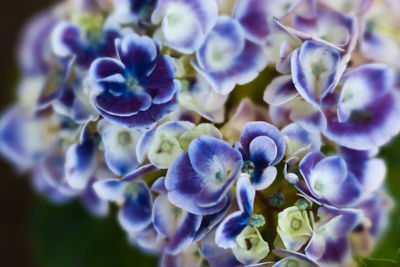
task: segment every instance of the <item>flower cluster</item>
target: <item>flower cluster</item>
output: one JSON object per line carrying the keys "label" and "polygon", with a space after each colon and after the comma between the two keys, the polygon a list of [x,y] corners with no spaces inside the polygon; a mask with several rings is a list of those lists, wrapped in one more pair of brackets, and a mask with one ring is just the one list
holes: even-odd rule
{"label": "flower cluster", "polygon": [[119,208],[118,220],[132,244],[147,252],[160,255],[160,266],[268,266],[350,266],[356,257],[368,256],[385,227],[391,203],[383,188],[386,166],[377,156],[379,149],[400,132],[400,33],[400,6],[397,1],[303,0],[66,0],[34,18],[25,30],[19,51],[19,60],[22,77],[18,90],[18,102],[2,114],[0,121],[0,153],[20,170],[30,171],[33,187],[52,201],[62,203],[78,197],[95,216],[107,216],[110,202]]}

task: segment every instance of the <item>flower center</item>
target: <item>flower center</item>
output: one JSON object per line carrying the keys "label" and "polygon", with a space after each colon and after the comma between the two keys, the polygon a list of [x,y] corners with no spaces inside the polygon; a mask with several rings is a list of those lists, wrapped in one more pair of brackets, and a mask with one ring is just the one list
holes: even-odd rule
{"label": "flower center", "polygon": [[254,227],[257,228],[261,227],[265,225],[265,219],[263,215],[259,214],[253,214],[249,219],[249,224]]}
{"label": "flower center", "polygon": [[125,131],[124,132],[120,132],[118,136],[118,140],[119,144],[123,145],[127,145],[131,143],[131,136],[129,132]]}
{"label": "flower center", "polygon": [[222,174],[219,170],[215,175],[215,179],[220,182],[222,181]]}
{"label": "flower center", "polygon": [[129,193],[133,195],[138,195],[140,192],[140,185],[138,183],[134,182],[130,184],[129,184],[126,190]]}
{"label": "flower center", "polygon": [[302,224],[302,222],[298,219],[294,218],[293,220],[292,218],[291,224],[291,228],[295,230],[299,230],[301,228]]}
{"label": "flower center", "polygon": [[281,193],[274,193],[270,196],[269,201],[271,206],[278,208],[283,207],[285,203],[284,195]]}
{"label": "flower center", "polygon": [[139,82],[136,78],[132,77],[128,77],[125,82],[126,87],[131,91],[134,92],[142,92],[144,87],[140,86]]}
{"label": "flower center", "polygon": [[324,186],[320,181],[316,181],[314,185],[314,189],[317,191],[321,192],[324,188]]}
{"label": "flower center", "polygon": [[171,142],[167,140],[163,140],[160,145],[158,151],[157,149],[157,153],[170,153],[173,147],[173,143],[171,143]]}
{"label": "flower center", "polygon": [[251,161],[248,160],[244,162],[243,166],[241,171],[244,173],[246,173],[250,175],[251,176],[253,175],[255,168],[255,164]]}
{"label": "flower center", "polygon": [[290,260],[288,261],[286,266],[289,267],[298,267],[299,266],[298,262],[293,260]]}

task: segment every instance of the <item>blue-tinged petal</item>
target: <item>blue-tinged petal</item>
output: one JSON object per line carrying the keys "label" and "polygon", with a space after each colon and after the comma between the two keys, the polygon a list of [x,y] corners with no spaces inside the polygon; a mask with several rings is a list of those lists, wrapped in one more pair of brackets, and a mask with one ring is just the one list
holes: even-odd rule
{"label": "blue-tinged petal", "polygon": [[311,174],[311,172],[315,165],[319,162],[324,158],[324,156],[321,152],[317,151],[315,151],[306,155],[300,163],[299,167],[300,171],[304,178],[305,177],[309,177]]}
{"label": "blue-tinged petal", "polygon": [[136,155],[139,163],[142,163],[145,159],[147,155],[148,150],[153,140],[155,132],[156,132],[156,128],[155,127],[143,133],[138,141],[136,148]]}
{"label": "blue-tinged petal", "polygon": [[65,171],[65,177],[68,184],[73,188],[77,189],[81,189],[85,188],[89,180],[93,174],[95,166],[95,151],[94,146],[91,140],[86,140],[80,144],[75,144],[69,147],[66,154]]}
{"label": "blue-tinged petal", "polygon": [[188,152],[191,164],[196,172],[205,177],[215,174],[220,171],[223,178],[230,179],[236,176],[242,164],[242,161],[240,153],[228,144],[214,137],[208,136],[203,136],[194,140],[193,140],[189,147]]}
{"label": "blue-tinged petal", "polygon": [[116,115],[126,117],[136,114],[140,111],[146,111],[150,107],[152,102],[151,97],[147,93],[141,92],[136,92],[126,91],[122,94],[117,96],[108,91],[104,91],[104,92],[97,96],[95,100],[96,102],[96,107],[107,113],[112,115]]}
{"label": "blue-tinged petal", "polygon": [[119,222],[124,230],[128,232],[136,232],[140,231],[144,229],[151,223],[152,211],[152,197],[150,192],[147,186],[142,182],[138,182],[134,181],[129,184],[126,188],[125,196],[125,200],[118,214],[118,218]]}
{"label": "blue-tinged petal", "polygon": [[166,0],[159,0],[151,18],[153,23],[156,24],[162,23],[161,27],[165,43],[172,48],[184,54],[190,54],[197,50],[203,41],[205,36],[212,28],[216,23],[218,12],[216,1],[208,1],[194,0],[190,1],[186,0],[182,1]]}
{"label": "blue-tinged petal", "polygon": [[182,219],[182,214],[186,214],[186,212],[170,203],[166,194],[164,194],[159,196],[154,200],[152,214],[152,220],[154,227],[158,233],[164,237],[171,237],[175,234],[176,230]]}
{"label": "blue-tinged petal", "polygon": [[233,195],[230,193],[228,193],[227,198],[228,196],[228,200],[223,208],[219,211],[213,214],[203,216],[201,224],[199,228],[193,241],[194,242],[196,242],[200,240],[216,226],[225,216],[227,212],[230,208],[232,203]]}
{"label": "blue-tinged petal", "polygon": [[252,186],[257,190],[263,190],[270,186],[274,181],[277,175],[277,170],[274,166],[270,166],[262,170],[260,170],[256,169],[255,173],[252,175],[251,180]]}
{"label": "blue-tinged petal", "polygon": [[327,120],[324,114],[318,106],[314,106],[309,103],[303,99],[296,99],[288,103],[288,108],[289,116],[290,120],[297,123],[306,130],[312,133],[316,134],[326,129],[327,125]]}
{"label": "blue-tinged petal", "polygon": [[177,206],[189,211],[193,211],[196,206],[194,200],[193,202],[192,197],[202,189],[202,177],[199,176],[192,167],[190,161],[188,153],[183,153],[175,159],[175,160],[168,170],[165,181],[165,185],[168,191],[168,196],[170,201]]}
{"label": "blue-tinged petal", "polygon": [[321,8],[316,10],[316,15],[312,17],[306,17],[299,15],[294,16],[293,20],[293,24],[296,29],[302,32],[309,34],[313,37],[322,39],[329,42],[337,45],[342,46],[348,45],[351,39],[354,39],[356,28],[356,21],[355,17],[338,12]]}
{"label": "blue-tinged petal", "polygon": [[322,235],[314,234],[305,249],[305,254],[309,257],[316,260],[320,259],[324,254],[326,251],[326,242]]}
{"label": "blue-tinged petal", "polygon": [[386,66],[382,64],[367,64],[343,75],[343,83],[340,95],[337,112],[339,121],[344,122],[350,120],[353,113],[353,111],[365,110],[368,106],[370,104],[376,101],[392,89],[394,81],[394,72]]}
{"label": "blue-tinged petal", "polygon": [[130,128],[133,128],[139,131],[146,131],[152,128],[156,122],[160,120],[166,116],[177,108],[176,94],[169,102],[162,104],[156,105],[158,104],[153,104],[149,109],[145,111],[141,111],[134,115],[126,117],[119,116],[108,113],[101,110],[97,111],[107,119],[113,122],[118,123]]}
{"label": "blue-tinged petal", "polygon": [[[231,60],[240,55],[245,46],[245,41],[241,27],[236,21],[227,16],[220,16],[217,23],[213,29],[213,32],[207,36],[205,43],[201,46],[196,55],[197,62],[202,69],[211,71],[209,72],[219,71],[224,69],[231,64]],[[226,35],[226,31],[231,34]]]}
{"label": "blue-tinged petal", "polygon": [[139,78],[145,76],[150,71],[154,69],[154,61],[157,55],[157,51],[156,46],[153,40],[146,36],[140,36],[136,34],[132,33],[123,38],[116,42],[116,46],[118,53],[119,58],[133,77]]}
{"label": "blue-tinged petal", "polygon": [[363,213],[361,210],[353,209],[339,209],[331,207],[323,206],[318,209],[318,215],[321,219],[321,223],[325,223],[322,226],[324,230],[321,234],[332,239],[334,239],[342,236],[346,236],[357,227],[361,221],[363,217]]}
{"label": "blue-tinged petal", "polygon": [[76,51],[74,51],[80,44],[80,36],[81,32],[80,28],[76,25],[72,23],[66,21],[62,21],[56,25],[52,32],[51,37],[51,43],[52,49],[57,56],[66,57],[71,55]]}
{"label": "blue-tinged petal", "polygon": [[287,267],[291,266],[288,264],[294,263],[299,265],[300,266],[317,267],[320,265],[319,264],[310,258],[309,258],[303,254],[296,252],[287,250],[279,249],[275,249],[274,248],[273,253],[274,254],[282,258],[284,258],[283,259],[275,263],[272,267]]}
{"label": "blue-tinged petal", "polygon": [[201,252],[203,255],[212,266],[236,266],[240,265],[240,264],[230,249],[224,249],[216,245],[215,240],[215,235],[216,231],[214,230],[213,230],[204,237],[202,241],[201,248]]}
{"label": "blue-tinged petal", "polygon": [[118,179],[103,179],[105,180],[99,180],[97,181],[93,184],[93,188],[97,195],[102,199],[115,202],[119,202],[123,200],[125,190],[128,184],[127,182],[124,182]]}
{"label": "blue-tinged petal", "polygon": [[249,158],[248,150],[253,139],[259,136],[266,136],[274,141],[277,149],[276,157],[270,162],[270,165],[274,165],[281,161],[285,152],[286,145],[284,139],[282,135],[276,127],[266,122],[257,121],[253,122],[249,122],[243,127],[242,132],[240,138],[240,142],[246,152],[245,157]]}
{"label": "blue-tinged petal", "polygon": [[307,131],[295,123],[293,123],[288,125],[284,128],[281,131],[286,140],[287,147],[286,151],[286,155],[289,156],[296,155],[306,148],[310,151],[320,150],[321,144],[321,139],[320,134],[314,134]]}
{"label": "blue-tinged petal", "polygon": [[[192,64],[199,73],[206,78],[216,92],[224,95],[232,91],[235,85],[248,83],[258,76],[258,74],[266,65],[266,59],[261,47],[258,45],[249,41],[245,41],[242,49],[240,49],[241,42],[238,42],[240,36],[243,35],[240,25],[234,20],[226,16],[221,16],[212,32],[208,36],[200,48],[195,59],[192,60]],[[233,39],[220,30],[226,28],[235,34],[231,35],[238,37]],[[241,40],[244,40],[242,36]]]}
{"label": "blue-tinged petal", "polygon": [[342,146],[359,150],[365,150],[372,149],[385,144],[400,131],[400,120],[398,120],[398,115],[400,112],[400,103],[397,95],[392,92],[388,92],[383,96],[374,100],[374,102],[367,105],[364,109],[353,111],[349,120],[345,122],[339,122],[336,113],[326,110],[325,112],[328,122],[327,128],[323,133],[327,138]]}
{"label": "blue-tinged petal", "polygon": [[310,175],[305,177],[305,181],[306,181],[312,193],[318,197],[324,197],[331,198],[336,191],[334,189],[341,185],[347,177],[348,173],[347,165],[343,159],[337,156],[331,156],[321,160],[315,165],[311,171]]}
{"label": "blue-tinged petal", "polygon": [[203,184],[202,189],[199,193],[198,204],[202,206],[208,205],[212,205],[223,198],[237,176],[241,169],[243,162],[242,158],[239,152],[228,144],[214,137],[207,136],[203,136],[191,142],[188,150],[189,158],[194,170],[203,178]]}
{"label": "blue-tinged petal", "polygon": [[153,183],[150,189],[152,190],[150,191],[156,192],[160,194],[164,194],[167,193],[167,190],[165,186],[165,177],[160,177]]}
{"label": "blue-tinged petal", "polygon": [[251,183],[248,175],[243,174],[239,176],[236,186],[236,196],[240,210],[245,214],[249,216],[253,214],[254,201],[255,195],[255,190],[252,185]]}
{"label": "blue-tinged petal", "polygon": [[270,138],[266,136],[256,136],[251,142],[249,147],[250,153],[250,160],[255,164],[257,168],[264,168],[270,165],[270,163],[275,161],[275,159],[277,156],[277,147],[274,141]]}
{"label": "blue-tinged petal", "polygon": [[[99,81],[103,81],[105,80],[109,82],[112,82],[114,77],[114,81],[118,81],[117,79],[122,76],[124,72],[125,68],[125,66],[119,61],[115,59],[111,58],[97,58],[92,64],[89,70],[89,74],[91,79],[95,82]],[[117,76],[118,74],[121,75],[121,76]]]}
{"label": "blue-tinged petal", "polygon": [[179,267],[183,266],[192,267],[200,267],[204,260],[203,256],[199,253],[199,249],[197,245],[195,244],[191,244],[190,246],[180,253],[176,255],[169,254],[165,249],[163,252],[160,261],[159,266],[162,267]]}
{"label": "blue-tinged petal", "polygon": [[334,89],[338,67],[340,60],[339,52],[335,49],[328,46],[317,43],[313,41],[307,41],[298,49],[296,49],[292,56],[291,64],[292,78],[295,86],[300,95],[310,103],[318,107],[320,101],[329,93]]}
{"label": "blue-tinged petal", "polygon": [[237,246],[236,238],[243,230],[248,224],[248,219],[249,219],[248,215],[244,214],[240,211],[237,211],[227,216],[221,223],[218,227],[216,231],[215,237],[215,241],[218,246],[225,249],[232,248]]}
{"label": "blue-tinged petal", "polygon": [[298,94],[297,90],[293,83],[291,75],[283,75],[285,76],[280,76],[274,79],[267,87],[264,93],[263,100],[270,105],[278,106],[287,102],[295,98]]}
{"label": "blue-tinged petal", "polygon": [[113,172],[117,175],[124,175],[130,172],[136,168],[139,164],[136,154],[136,146],[141,135],[142,134],[134,130],[128,130],[124,128],[117,125],[109,124],[102,132],[102,139],[104,146],[105,151],[104,155],[106,163],[109,168]]}
{"label": "blue-tinged petal", "polygon": [[175,255],[181,252],[185,249],[191,244],[196,233],[201,224],[202,216],[189,213],[186,213],[183,217],[180,224],[179,224],[173,237],[171,237],[170,242],[167,244],[166,249],[168,252]]}
{"label": "blue-tinged petal", "polygon": [[97,179],[93,178],[89,181],[89,183],[82,195],[82,201],[83,203],[89,211],[91,213],[96,216],[101,217],[103,217],[107,215],[109,211],[109,206],[107,202],[99,197],[95,191],[93,187],[93,185],[96,180]]}

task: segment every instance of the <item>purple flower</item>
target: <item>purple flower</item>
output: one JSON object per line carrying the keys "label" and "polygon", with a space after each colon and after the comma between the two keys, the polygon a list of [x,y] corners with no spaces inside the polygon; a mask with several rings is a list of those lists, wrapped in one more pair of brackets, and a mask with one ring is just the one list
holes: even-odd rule
{"label": "purple flower", "polygon": [[79,142],[70,146],[66,152],[65,173],[65,178],[68,184],[73,188],[79,190],[83,190],[88,184],[89,180],[93,175],[96,165],[95,151],[99,138],[97,133],[92,133],[89,129],[89,124],[86,124],[82,130]]}
{"label": "purple flower", "polygon": [[347,46],[352,42],[356,41],[357,36],[357,26],[355,17],[350,15],[345,15],[341,13],[329,10],[323,9],[317,9],[315,16],[311,17],[306,17],[299,15],[295,15],[293,18],[293,23],[295,28],[300,31],[311,35],[312,37],[321,39],[340,46]]}
{"label": "purple flower", "polygon": [[340,209],[324,207],[319,207],[318,214],[320,220],[315,227],[314,233],[310,241],[305,250],[305,255],[317,261],[321,265],[335,264],[342,266],[349,260],[351,251],[348,235],[360,223],[362,216],[362,211],[351,209]]}
{"label": "purple flower", "polygon": [[180,83],[174,80],[176,73],[175,65],[173,61],[169,56],[161,55],[160,50],[161,48],[158,43],[147,37],[141,37],[133,33],[116,42],[119,59],[107,58],[101,58],[94,61],[90,68],[90,79],[92,87],[92,100],[94,105],[100,114],[110,121],[138,130],[150,129],[152,125],[164,117],[176,108],[176,96],[180,86]]}
{"label": "purple flower", "polygon": [[299,94],[294,84],[290,75],[284,75],[276,78],[268,85],[264,93],[264,101],[270,105],[269,113],[274,124],[284,126],[292,122],[295,122],[308,131],[308,132],[318,134],[326,128],[326,119],[319,106],[311,104],[302,98],[298,98]]}
{"label": "purple flower", "polygon": [[286,146],[283,136],[275,126],[265,122],[249,122],[243,127],[239,142],[235,146],[241,153],[245,162],[241,171],[247,173],[251,176],[251,183],[256,190],[262,190],[268,187],[275,180],[277,172],[276,168],[273,166],[281,161],[284,155]]}
{"label": "purple flower", "polygon": [[238,0],[234,10],[233,17],[239,21],[244,30],[246,37],[250,40],[261,44],[265,44],[267,38],[271,32],[271,26],[273,23],[273,18],[281,18],[294,11],[302,1],[296,0],[281,1],[267,0]]}
{"label": "purple flower", "polygon": [[118,219],[121,226],[124,230],[130,233],[133,232],[139,232],[147,228],[151,224],[152,210],[152,204],[153,204],[151,192],[147,186],[143,181],[136,180],[130,181],[126,180],[129,175],[122,179],[106,179],[100,180],[94,183],[93,187],[97,195],[103,200],[117,202],[122,204],[118,214]]}
{"label": "purple flower", "polygon": [[343,76],[340,96],[336,113],[331,110],[324,110],[328,121],[327,129],[323,132],[326,137],[340,145],[345,146],[349,148],[363,150],[373,149],[386,143],[395,135],[400,131],[400,122],[397,115],[400,114],[400,102],[394,91],[394,76],[393,71],[384,65],[378,64],[368,64],[347,73]]}
{"label": "purple flower", "polygon": [[159,0],[151,18],[153,23],[157,24],[161,23],[161,27],[163,43],[172,48],[184,54],[190,54],[197,50],[203,42],[205,37],[210,31],[216,22],[218,14],[217,5],[215,0],[204,1],[202,0]]}
{"label": "purple flower", "polygon": [[249,82],[256,78],[261,70],[266,66],[266,60],[261,46],[245,39],[243,34],[243,30],[237,21],[227,16],[219,16],[217,23],[213,29],[208,35],[196,54],[196,58],[192,59],[192,64],[199,73],[205,77],[215,91],[220,94],[227,94],[232,91],[236,84],[244,84]]}
{"label": "purple flower", "polygon": [[35,116],[25,114],[21,106],[15,106],[2,113],[0,120],[0,154],[2,155],[20,169],[25,170],[33,167],[43,159],[54,148],[56,141],[56,136],[51,131],[52,128],[59,126],[51,121],[49,117],[45,116]]}
{"label": "purple flower", "polygon": [[203,136],[191,142],[187,152],[180,155],[169,168],[166,176],[165,185],[168,191],[168,199],[175,205],[189,212],[200,215],[204,215],[216,213],[224,208],[229,200],[227,193],[234,182],[240,171],[243,163],[242,157],[239,152],[228,144],[216,138],[207,136]]}
{"label": "purple flower", "polygon": [[[89,68],[90,64],[98,57],[112,57],[116,55],[114,44],[115,40],[120,37],[120,33],[112,29],[102,29],[102,25],[96,28],[88,28],[82,27],[77,24],[65,21],[62,21],[56,25],[52,33],[51,40],[52,49],[57,56],[64,57],[76,57],[76,61],[77,65],[85,69]],[[88,19],[95,20],[95,19],[102,20],[102,19],[95,17]]]}
{"label": "purple flower", "polygon": [[170,203],[168,199],[167,191],[164,185],[164,178],[162,177],[156,181],[151,190],[158,192],[160,194],[154,201],[152,215],[152,220],[154,227],[159,234],[165,238],[169,238],[169,241],[165,248],[168,253],[175,255],[183,251],[192,243],[197,231],[199,228],[202,221],[202,216],[193,214],[186,211]]}
{"label": "purple flower", "polygon": [[346,163],[343,158],[336,156],[325,157],[320,151],[315,151],[306,155],[300,163],[300,172],[304,178],[305,184],[300,180],[296,185],[297,189],[317,203],[332,205],[338,207],[347,207],[358,201],[362,192],[362,188],[356,177],[349,171]]}
{"label": "purple flower", "polygon": [[339,75],[338,68],[340,61],[340,55],[337,50],[326,45],[323,45],[314,41],[305,41],[302,46],[294,51],[292,56],[291,63],[292,78],[295,86],[300,95],[307,101],[315,106],[319,106],[321,101],[328,94],[333,91],[338,75]]}

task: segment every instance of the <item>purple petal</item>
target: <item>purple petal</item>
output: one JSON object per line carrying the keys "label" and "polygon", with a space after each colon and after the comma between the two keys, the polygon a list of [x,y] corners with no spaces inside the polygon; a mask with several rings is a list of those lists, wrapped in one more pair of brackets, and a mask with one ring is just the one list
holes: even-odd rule
{"label": "purple petal", "polygon": [[264,168],[270,165],[271,162],[274,162],[277,156],[277,147],[274,141],[270,138],[266,136],[256,136],[251,142],[249,147],[250,155],[250,160],[259,168]]}
{"label": "purple petal", "polygon": [[142,163],[145,159],[147,156],[147,152],[152,141],[154,137],[155,131],[156,133],[156,129],[155,127],[143,133],[139,140],[138,139],[138,143],[136,147],[136,152],[137,158],[139,163]]}
{"label": "purple petal", "polygon": [[244,214],[240,211],[237,211],[227,216],[221,223],[218,227],[216,231],[215,239],[216,243],[219,247],[227,249],[228,248],[232,248],[237,246],[236,238],[243,230],[248,224],[248,219],[249,219],[248,215]]}
{"label": "purple petal", "polygon": [[328,125],[325,131],[323,132],[326,137],[340,145],[343,146],[354,149],[363,150],[372,149],[386,143],[400,131],[400,122],[398,119],[398,115],[400,111],[400,103],[396,96],[391,91],[380,98],[377,99],[372,103],[368,105],[362,110],[353,113],[349,121],[343,123],[339,122],[336,113],[329,111],[324,112],[328,121]]}
{"label": "purple petal", "polygon": [[368,64],[347,73],[343,78],[343,83],[339,100],[337,113],[340,122],[344,122],[350,120],[353,111],[362,110],[366,109],[369,105],[387,93],[392,89],[394,80],[394,72],[386,66],[381,64]]}
{"label": "purple petal", "polygon": [[86,207],[89,211],[90,212],[96,216],[101,217],[103,217],[107,215],[109,210],[109,206],[107,202],[100,198],[99,197],[93,188],[93,184],[97,180],[93,178],[89,181],[89,184],[85,190],[82,195],[82,201]]}
{"label": "purple petal", "polygon": [[100,198],[105,200],[117,202],[122,200],[126,188],[128,184],[127,182],[122,182],[121,180],[117,179],[107,179],[103,180],[99,180],[97,181],[93,184],[93,188],[96,193]]}
{"label": "purple petal", "polygon": [[298,93],[292,81],[292,77],[289,75],[283,75],[285,76],[280,76],[276,78],[269,84],[264,93],[263,100],[270,105],[278,106],[287,102],[295,98],[298,94]]}
{"label": "purple petal", "polygon": [[252,175],[251,180],[252,186],[257,190],[263,190],[270,186],[274,181],[277,175],[277,170],[274,166],[270,166],[262,170],[260,170],[256,169],[255,173]]}
{"label": "purple petal", "polygon": [[323,99],[327,94],[333,90],[333,88],[336,76],[336,72],[340,59],[339,53],[336,49],[311,41],[305,41],[302,46],[293,53],[291,65],[293,82],[300,95],[309,102],[314,105],[318,106],[321,99]]}
{"label": "purple petal", "polygon": [[276,127],[266,122],[257,121],[259,122],[249,122],[243,127],[242,132],[240,138],[240,142],[244,149],[245,147],[246,154],[243,156],[249,160],[250,155],[248,154],[249,152],[250,142],[251,144],[252,140],[259,136],[265,136],[273,140],[275,144],[277,149],[277,153],[275,159],[269,163],[270,165],[274,165],[281,161],[285,152],[286,144],[284,140],[282,135]]}
{"label": "purple petal", "polygon": [[160,194],[164,194],[167,193],[167,190],[165,186],[165,177],[160,177],[153,183],[151,187],[151,191],[156,192]]}
{"label": "purple petal", "polygon": [[81,189],[85,188],[89,180],[93,174],[95,166],[95,155],[94,146],[91,140],[87,140],[81,144],[75,144],[69,147],[66,154],[65,171],[65,176],[66,180],[71,187],[77,189]]}
{"label": "purple petal", "polygon": [[154,66],[153,62],[156,58],[157,54],[156,46],[153,40],[146,36],[140,36],[134,33],[131,33],[116,43],[119,58],[133,77],[142,77],[148,73],[148,71],[152,70]]}
{"label": "purple petal", "polygon": [[250,182],[250,181],[249,177],[245,175],[241,175],[238,179],[236,186],[236,195],[238,203],[238,205],[241,211],[248,216],[250,216],[253,214],[253,210],[255,194],[255,190]]}
{"label": "purple petal", "polygon": [[127,192],[125,194],[125,201],[118,214],[118,219],[123,229],[129,232],[136,232],[140,231],[144,229],[151,223],[152,207],[152,199],[151,194],[149,190],[146,185],[142,182],[132,182],[126,187]]}
{"label": "purple petal", "polygon": [[[245,41],[243,49],[240,49],[240,44],[237,39],[242,34],[240,26],[236,21],[226,16],[220,17],[216,26],[202,46],[197,54],[197,58],[192,60],[192,64],[198,72],[206,78],[216,92],[224,95],[233,90],[235,84],[244,84],[249,82],[256,78],[261,70],[265,67],[266,63],[265,56],[260,46],[249,41]],[[231,36],[238,36],[235,40],[231,39],[224,33],[219,32],[220,28],[228,28],[235,33]]]}

